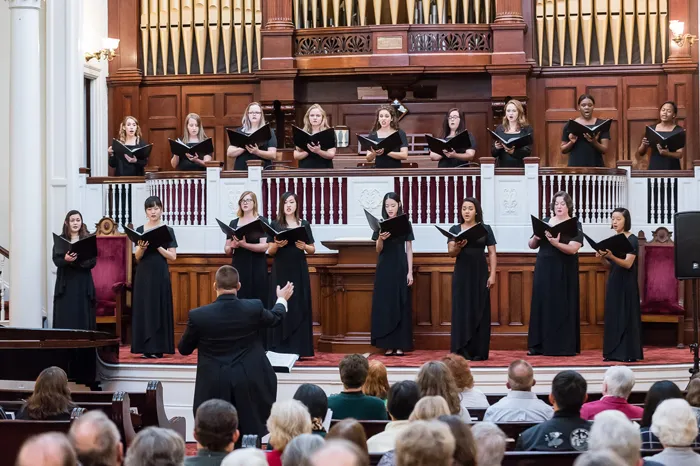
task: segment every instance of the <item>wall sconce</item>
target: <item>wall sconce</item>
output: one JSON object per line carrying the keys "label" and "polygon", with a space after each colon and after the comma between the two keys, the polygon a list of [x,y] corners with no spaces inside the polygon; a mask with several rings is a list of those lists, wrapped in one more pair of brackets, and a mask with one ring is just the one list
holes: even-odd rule
{"label": "wall sconce", "polygon": [[692,46],[697,39],[697,36],[690,34],[684,34],[684,22],[676,20],[669,21],[669,28],[672,33],[672,39],[678,46],[682,48],[687,44]]}
{"label": "wall sconce", "polygon": [[93,52],[86,52],[84,55],[86,63],[87,62],[94,58],[98,60],[105,60],[110,61],[114,59],[116,55],[116,49],[118,48],[120,40],[111,38],[104,38],[103,41],[103,49]]}

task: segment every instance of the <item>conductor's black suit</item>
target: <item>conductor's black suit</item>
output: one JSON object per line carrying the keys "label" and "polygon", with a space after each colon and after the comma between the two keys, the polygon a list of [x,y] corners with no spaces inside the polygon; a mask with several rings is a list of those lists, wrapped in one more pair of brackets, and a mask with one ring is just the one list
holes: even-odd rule
{"label": "conductor's black suit", "polygon": [[259,337],[259,330],[280,324],[286,312],[286,301],[280,299],[271,310],[266,310],[259,299],[239,299],[235,294],[222,294],[211,304],[190,311],[186,329],[178,345],[179,352],[183,355],[188,355],[198,348],[198,363],[193,408],[195,412],[200,404],[210,399],[216,398],[231,402],[238,411],[240,435],[253,434],[261,436],[267,434],[266,423],[272,405],[276,399],[277,379]]}

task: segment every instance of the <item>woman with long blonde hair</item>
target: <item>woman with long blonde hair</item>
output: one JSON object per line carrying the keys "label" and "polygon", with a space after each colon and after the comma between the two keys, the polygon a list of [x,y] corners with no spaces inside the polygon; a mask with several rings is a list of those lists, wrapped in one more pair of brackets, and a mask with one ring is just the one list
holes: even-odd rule
{"label": "woman with long blonde hair", "polygon": [[[184,120],[184,129],[181,141],[188,146],[191,147],[207,139],[202,123],[201,118],[197,113],[189,113]],[[172,154],[171,161],[171,166],[175,169],[182,171],[203,171],[207,169],[205,163],[212,160],[211,154],[202,155],[186,153],[187,159],[180,158],[177,154]]]}
{"label": "woman with long blonde hair", "polygon": [[376,168],[400,168],[402,161],[408,159],[408,140],[405,132],[399,128],[398,118],[395,109],[390,105],[382,105],[377,109],[376,118],[372,130],[367,138],[376,142],[380,142],[393,134],[393,133],[398,132],[401,139],[401,146],[399,150],[390,152],[385,155],[383,149],[374,150],[370,148],[366,152],[366,158],[367,162],[374,162]]}
{"label": "woman with long blonde hair", "polygon": [[[233,170],[247,170],[247,162],[250,160],[261,160],[266,168],[277,158],[277,140],[273,129],[270,127],[270,137],[267,142],[259,146],[255,144],[242,147],[237,147],[229,144],[227,151],[227,158],[234,159]],[[263,127],[266,123],[264,113],[261,105],[257,102],[252,102],[247,105],[241,121],[242,125],[236,131],[245,134],[250,134]]]}
{"label": "woman with long blonde hair", "polygon": [[[334,147],[323,150],[319,144],[307,144],[307,148],[295,147],[294,154],[294,158],[299,162],[299,168],[307,169],[324,168],[333,168],[333,159],[337,149]],[[330,128],[327,122],[327,114],[319,104],[314,104],[309,107],[303,119],[304,125],[303,130],[312,135]]]}
{"label": "woman with long blonde hair", "polygon": [[[525,115],[524,108],[521,102],[512,98],[507,103],[504,110],[504,116],[501,124],[496,128],[495,133],[506,141],[513,138],[523,137],[528,135],[532,136],[533,131]],[[492,156],[498,159],[500,167],[524,167],[523,159],[531,155],[532,145],[526,145],[519,148],[504,146],[500,141],[496,141],[492,148]]]}
{"label": "woman with long blonde hair", "polygon": [[[148,159],[139,159],[125,152],[122,157],[115,155],[113,147],[111,145],[108,149],[109,158],[108,163],[110,167],[114,168],[114,176],[144,176],[144,167],[147,165]],[[148,143],[142,140],[142,135],[140,126],[138,120],[132,116],[125,116],[120,125],[117,140],[131,150],[140,148],[148,145]]]}

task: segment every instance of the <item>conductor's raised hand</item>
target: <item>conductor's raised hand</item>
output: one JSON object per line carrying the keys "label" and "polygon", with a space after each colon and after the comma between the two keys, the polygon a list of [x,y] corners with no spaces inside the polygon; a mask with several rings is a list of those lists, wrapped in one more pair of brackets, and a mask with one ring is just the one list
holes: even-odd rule
{"label": "conductor's raised hand", "polygon": [[391,233],[389,232],[383,232],[379,234],[379,238],[383,241],[388,239],[391,235]]}
{"label": "conductor's raised hand", "polygon": [[276,287],[276,294],[278,298],[282,298],[288,301],[291,297],[293,295],[294,287],[293,283],[289,282],[287,282],[285,286],[282,288],[279,286]]}
{"label": "conductor's raised hand", "polygon": [[279,247],[283,247],[287,246],[288,242],[288,240],[278,240],[276,237],[275,240],[275,244]]}
{"label": "conductor's raised hand", "polygon": [[67,262],[73,262],[77,260],[77,253],[75,253],[67,252],[64,257],[64,260]]}

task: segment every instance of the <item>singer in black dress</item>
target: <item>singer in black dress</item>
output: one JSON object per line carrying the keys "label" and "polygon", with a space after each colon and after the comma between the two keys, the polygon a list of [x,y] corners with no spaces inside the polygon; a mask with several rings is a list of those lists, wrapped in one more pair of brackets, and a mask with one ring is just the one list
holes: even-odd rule
{"label": "singer in black dress", "polygon": [[623,258],[616,257],[608,250],[595,252],[596,254],[609,269],[609,273],[606,286],[603,355],[606,360],[630,362],[643,360],[643,350],[641,338],[641,317],[637,270],[638,240],[636,236],[630,233],[631,225],[631,217],[629,211],[625,208],[616,208],[612,214],[612,228],[618,234],[625,234],[633,249],[633,253],[629,253]]}
{"label": "singer in black dress", "polygon": [[[186,116],[184,123],[185,129],[181,141],[189,147],[192,147],[197,144],[206,140],[207,138],[203,128],[200,116],[195,113],[191,113]],[[211,154],[187,154],[187,159],[182,158],[174,153],[171,158],[171,167],[179,171],[206,171],[205,162],[213,160]]]}
{"label": "singer in black dress", "polygon": [[[455,150],[451,152],[443,151],[445,153],[439,154],[430,150],[429,156],[432,161],[438,161],[438,168],[452,168],[464,165],[473,160],[476,150],[476,142],[472,133],[469,132],[470,148],[459,152]],[[456,108],[452,108],[447,113],[443,122],[442,138],[447,141],[453,138],[467,129],[461,116],[460,110]]]}
{"label": "singer in black dress", "polygon": [[272,228],[278,232],[301,226],[305,228],[309,237],[309,244],[298,241],[294,244],[288,244],[287,240],[281,241],[275,238],[268,237],[268,254],[274,257],[270,279],[269,303],[276,300],[276,286],[283,287],[288,281],[294,284],[294,293],[288,302],[287,313],[280,326],[270,329],[268,336],[268,345],[273,352],[297,354],[301,357],[310,357],[314,356],[311,287],[306,254],[313,254],[315,250],[313,235],[309,223],[298,216],[299,208],[296,194],[288,192],[281,196],[277,217],[271,224]]}
{"label": "singer in black dress", "polygon": [[378,108],[375,123],[370,133],[367,138],[376,142],[380,142],[398,131],[401,141],[401,145],[400,150],[391,152],[384,154],[383,149],[376,150],[370,149],[366,151],[366,160],[370,163],[375,162],[375,168],[401,168],[402,161],[408,159],[408,141],[405,132],[399,128],[398,118],[395,109],[390,105],[383,105]]}
{"label": "singer in black dress", "polygon": [[[638,149],[638,156],[645,156],[651,147],[651,153],[648,170],[681,170],[681,161],[685,149],[681,148],[674,152],[672,152],[660,145],[650,146],[648,139],[644,137]],[[684,131],[684,129],[676,124],[677,107],[674,101],[668,101],[663,104],[660,109],[660,121],[654,127],[657,133],[665,138]]]}
{"label": "singer in black dress", "polygon": [[[479,361],[488,359],[489,352],[491,319],[490,289],[496,282],[496,239],[490,226],[484,225],[487,235],[475,242],[448,240],[448,249],[450,257],[456,257],[452,282],[451,351],[471,360]],[[483,216],[480,204],[475,198],[467,198],[462,201],[461,210],[462,222],[451,227],[449,231],[456,235],[478,223],[483,223]],[[485,246],[490,260],[488,265],[484,254]]]}
{"label": "singer in black dress", "polygon": [[[379,234],[375,232],[371,238],[376,241],[376,249],[379,254],[376,269],[372,302],[371,327],[371,344],[376,347],[387,350],[385,355],[402,355],[413,348],[411,295],[410,287],[413,283],[412,265],[413,261],[412,242],[415,238],[411,230],[408,235],[395,237],[386,232]],[[383,201],[382,214],[383,219],[393,218],[403,213],[399,197],[395,192],[385,194]]]}
{"label": "singer in black dress", "polygon": [[[333,159],[336,153],[336,146],[323,150],[320,145],[314,145],[308,144],[307,147],[300,147],[296,146],[294,152],[294,157],[298,162],[299,169],[318,169],[320,168],[333,169]],[[314,104],[309,107],[303,119],[304,123],[303,131],[313,135],[330,128],[327,121],[327,115],[324,109],[318,104]]]}
{"label": "singer in black dress", "polygon": [[[573,356],[580,352],[579,280],[578,275],[578,251],[582,245],[583,239],[581,226],[578,221],[578,235],[565,244],[566,238],[554,237],[548,232],[544,239],[533,235],[528,244],[531,249],[539,248],[534,271],[528,338],[528,355]],[[550,207],[555,213],[554,218],[545,217],[543,221],[553,226],[570,218],[573,210],[573,204],[568,192],[559,192],[554,195]]]}
{"label": "singer in black dress", "polygon": [[[227,159],[234,158],[233,170],[248,170],[247,163],[250,160],[257,160],[262,162],[264,167],[269,167],[276,158],[277,146],[277,140],[273,129],[270,127],[270,137],[268,141],[258,146],[254,144],[243,147],[229,145],[227,151]],[[258,102],[250,102],[246,108],[242,118],[242,126],[235,131],[248,135],[265,126],[266,122],[261,106]]]}
{"label": "singer in black dress", "polygon": [[[115,169],[114,176],[144,176],[144,167],[148,164],[148,159],[139,159],[128,154],[123,155],[114,153],[113,147],[109,146],[108,151],[109,155],[108,164]],[[149,145],[142,138],[140,126],[136,118],[132,116],[126,116],[120,125],[119,134],[117,139],[129,149],[136,149]]]}
{"label": "singer in black dress", "polygon": [[[95,302],[95,288],[91,272],[96,264],[97,258],[83,260],[75,254],[68,253],[64,254],[59,253],[54,246],[52,257],[57,269],[53,306],[53,328],[65,329],[94,330],[96,325]],[[77,210],[71,210],[66,214],[61,236],[68,241],[74,242],[86,237],[90,234],[83,222],[82,215]]]}
{"label": "singer in black dress", "polygon": [[[563,154],[569,154],[568,166],[573,167],[605,167],[603,157],[608,149],[610,139],[610,135],[609,131],[599,132],[593,138],[587,134],[583,139],[569,132],[569,122],[564,127],[562,134],[561,150]],[[593,117],[593,113],[595,106],[595,100],[591,95],[583,94],[578,99],[579,109],[581,116],[577,117],[575,121],[588,127],[592,127],[604,121]]]}
{"label": "singer in black dress", "polygon": [[[172,289],[168,264],[168,260],[175,261],[177,242],[172,228],[167,227],[172,237],[171,243],[160,247],[155,247],[140,240],[135,253],[135,257],[138,263],[134,279],[132,313],[132,353],[143,354],[143,358],[160,358],[165,353],[174,355],[174,334]],[[161,225],[162,203],[158,197],[152,196],[145,200],[146,213],[148,220],[146,224],[137,228],[137,232],[142,233]]]}
{"label": "singer in black dress", "polygon": [[[532,135],[532,129],[529,125],[522,104],[517,100],[513,99],[508,101],[505,107],[505,114],[503,118],[502,124],[498,126],[494,132],[499,136],[506,140],[521,137],[528,135]],[[509,148],[503,145],[500,141],[495,141],[492,150],[492,156],[498,160],[498,166],[503,167],[520,168],[524,167],[524,163],[523,159],[531,154],[532,146],[528,145],[518,148]]]}

